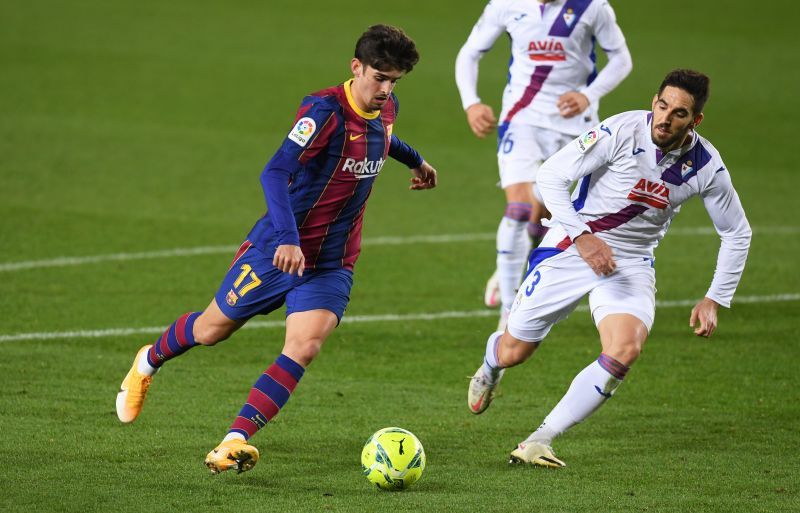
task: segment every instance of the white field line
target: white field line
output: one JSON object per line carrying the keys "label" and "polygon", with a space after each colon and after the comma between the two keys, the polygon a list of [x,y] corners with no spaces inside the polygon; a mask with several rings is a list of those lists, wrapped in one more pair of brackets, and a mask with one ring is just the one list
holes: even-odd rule
{"label": "white field line", "polygon": [[[92,264],[113,261],[120,261],[179,257],[213,254],[228,254],[232,257],[239,246],[226,246],[208,246],[139,252],[84,256],[80,257],[60,257],[52,259],[0,263],[0,272],[5,272],[47,267],[59,267]],[[399,245],[428,243],[433,244],[492,240],[497,236],[493,233],[479,233],[475,234],[456,234],[409,236],[405,237],[397,236],[390,236],[367,238],[362,241],[362,246],[375,245]]]}
{"label": "white field line", "polygon": [[[233,256],[238,246],[221,245],[223,246],[207,246],[136,252],[107,254],[71,257],[60,257],[49,259],[0,263],[0,272],[7,272],[40,268],[74,266],[92,264],[114,261],[124,261],[193,256],[199,255],[218,254],[229,254]],[[490,241],[495,239],[496,233],[452,234],[408,236],[388,236],[367,238],[362,241],[362,245],[367,246],[405,245],[414,244],[438,244],[460,242]],[[714,228],[710,226],[694,228],[674,228],[668,232],[672,235],[691,236],[717,235]],[[800,227],[784,226],[755,228],[754,233],[759,234],[790,235],[800,233]]]}
{"label": "white field line", "polygon": [[[24,333],[5,335],[0,335],[0,343],[35,340],[120,337],[132,335],[160,335],[167,328],[160,327],[121,328],[52,332]],[[341,321],[348,324],[381,322],[435,321],[435,320],[482,317],[493,317],[498,315],[497,310],[482,309],[469,311],[449,311],[426,313],[359,315],[345,316]],[[733,299],[735,304],[787,302],[800,300],[800,294],[781,294],[762,296],[743,296]],[[272,320],[268,321],[250,321],[242,329],[261,329],[282,328],[285,324],[283,320]],[[655,305],[659,308],[692,307],[697,303],[697,299],[687,299],[685,300],[657,301]],[[580,311],[588,311],[588,306],[581,305],[575,310]]]}

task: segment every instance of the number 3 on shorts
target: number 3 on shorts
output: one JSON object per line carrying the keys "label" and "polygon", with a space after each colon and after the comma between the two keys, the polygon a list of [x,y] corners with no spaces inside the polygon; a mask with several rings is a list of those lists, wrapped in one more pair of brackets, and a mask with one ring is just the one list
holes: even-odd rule
{"label": "number 3 on shorts", "polygon": [[534,291],[536,286],[539,282],[541,278],[540,272],[539,271],[535,271],[533,275],[533,278],[529,286],[525,289],[526,296],[530,296],[533,292]]}

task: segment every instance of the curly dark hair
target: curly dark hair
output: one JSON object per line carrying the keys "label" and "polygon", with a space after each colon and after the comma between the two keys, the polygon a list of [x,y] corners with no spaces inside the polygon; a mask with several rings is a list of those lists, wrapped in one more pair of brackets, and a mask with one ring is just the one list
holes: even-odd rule
{"label": "curly dark hair", "polygon": [[659,98],[666,86],[671,86],[679,88],[687,92],[693,97],[694,103],[694,114],[701,114],[710,93],[710,81],[709,77],[702,73],[693,70],[685,69],[675,69],[668,73],[662,82],[658,91]]}
{"label": "curly dark hair", "polygon": [[354,56],[364,64],[381,71],[398,70],[406,73],[410,72],[420,59],[414,41],[399,28],[387,25],[379,24],[370,27],[361,35],[356,44]]}

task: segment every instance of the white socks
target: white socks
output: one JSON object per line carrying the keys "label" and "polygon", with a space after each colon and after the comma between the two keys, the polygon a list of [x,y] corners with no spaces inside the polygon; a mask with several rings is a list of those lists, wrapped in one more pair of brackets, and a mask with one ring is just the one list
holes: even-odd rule
{"label": "white socks", "polygon": [[137,363],[137,371],[141,374],[148,376],[153,376],[159,369],[151,366],[148,361],[147,356],[147,352],[143,352]]}
{"label": "white socks", "polygon": [[527,220],[517,220],[504,216],[498,227],[496,242],[497,253],[496,264],[498,272],[500,295],[502,306],[506,310],[510,309],[516,295],[517,290],[521,282],[525,264],[531,247],[530,241],[526,231]]}
{"label": "white socks", "polygon": [[[618,362],[613,362],[623,368],[624,372],[617,373],[619,378],[613,375],[601,365],[600,361],[595,361],[580,372],[573,380],[567,392],[556,406],[547,416],[542,424],[528,439],[550,445],[553,439],[574,425],[584,420],[602,405],[607,399],[611,397],[623,378],[627,368]],[[604,354],[600,356],[608,359]]]}
{"label": "white socks", "polygon": [[499,365],[497,360],[496,349],[499,339],[503,332],[498,331],[491,334],[487,340],[484,361],[482,368],[484,375],[493,382],[496,380],[503,370]]}
{"label": "white socks", "polygon": [[222,442],[224,443],[225,442],[236,439],[245,440],[246,442],[245,436],[238,432],[229,432],[224,438]]}

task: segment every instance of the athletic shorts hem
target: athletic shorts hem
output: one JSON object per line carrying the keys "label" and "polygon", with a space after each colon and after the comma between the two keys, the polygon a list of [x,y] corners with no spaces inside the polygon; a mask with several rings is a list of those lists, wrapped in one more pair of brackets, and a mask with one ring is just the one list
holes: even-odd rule
{"label": "athletic shorts hem", "polygon": [[654,318],[642,309],[628,307],[624,307],[616,305],[601,305],[592,310],[591,315],[596,326],[598,326],[603,319],[609,315],[618,314],[626,314],[634,316],[644,324],[649,334],[654,323]]}
{"label": "athletic shorts hem", "polygon": [[[507,331],[515,338],[526,343],[538,343],[543,341],[547,336],[552,328],[552,326],[549,326],[542,330],[519,330],[507,324]],[[533,333],[542,334],[539,336],[533,336],[529,333]]]}

